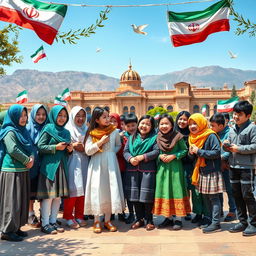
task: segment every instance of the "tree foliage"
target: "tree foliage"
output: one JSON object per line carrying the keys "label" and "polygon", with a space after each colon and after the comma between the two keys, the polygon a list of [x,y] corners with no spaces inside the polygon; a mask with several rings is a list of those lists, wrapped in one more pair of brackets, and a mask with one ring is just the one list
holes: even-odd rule
{"label": "tree foliage", "polygon": [[250,96],[250,101],[252,105],[256,105],[256,95],[255,90],[253,90]]}
{"label": "tree foliage", "polygon": [[231,93],[231,98],[234,97],[236,97],[237,96],[236,87],[237,86],[233,85]]}
{"label": "tree foliage", "polygon": [[178,112],[170,112],[166,109],[162,107],[156,107],[148,111],[147,112],[146,114],[151,116],[154,117],[158,115],[159,113],[159,115],[167,113],[168,114],[173,117],[174,121],[175,120],[178,114]]}

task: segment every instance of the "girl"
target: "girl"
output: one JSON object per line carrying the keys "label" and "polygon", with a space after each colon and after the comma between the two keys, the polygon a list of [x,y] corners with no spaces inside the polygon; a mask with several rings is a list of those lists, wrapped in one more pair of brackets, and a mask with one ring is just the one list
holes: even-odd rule
{"label": "girl", "polygon": [[203,198],[207,204],[208,209],[211,209],[212,216],[212,223],[207,227],[203,228],[203,232],[206,233],[216,232],[216,231],[220,230],[220,215],[221,209],[220,198],[219,193],[223,193],[223,183],[221,171],[220,146],[220,142],[218,137],[214,131],[208,128],[207,119],[201,114],[197,113],[190,116],[189,121],[189,131],[190,129],[189,142],[190,147],[189,150],[190,154],[197,156],[197,160],[193,171],[192,180],[192,184],[198,187],[198,191],[203,194]]}
{"label": "girl", "polygon": [[187,152],[187,148],[183,139],[183,135],[174,129],[174,122],[171,116],[167,114],[162,114],[159,119],[159,131],[157,137],[157,143],[160,149],[160,152],[157,170],[156,181],[156,189],[154,207],[154,214],[159,215],[163,215],[166,217],[170,217],[173,215],[177,215],[174,224],[173,230],[180,230],[182,226],[181,217],[191,212],[189,198],[187,193],[185,175],[182,164],[181,158],[185,156]]}
{"label": "girl", "polygon": [[88,175],[86,187],[85,207],[84,214],[91,214],[95,215],[93,230],[96,233],[101,233],[102,229],[99,220],[99,215],[105,214],[105,220],[104,227],[113,232],[118,229],[110,222],[111,213],[119,213],[123,211],[125,206],[120,172],[116,156],[116,153],[120,150],[121,144],[119,133],[115,126],[111,125],[109,115],[107,111],[100,107],[96,107],[93,111],[91,121],[85,139],[85,151],[87,155],[91,156],[88,169]]}
{"label": "girl", "polygon": [[49,119],[50,123],[45,126],[42,131],[38,143],[38,148],[41,155],[42,153],[42,160],[40,168],[37,197],[42,200],[41,207],[41,212],[42,222],[41,231],[47,234],[57,234],[57,232],[64,232],[64,229],[60,227],[56,224],[61,198],[68,196],[68,187],[67,183],[68,171],[67,162],[68,156],[68,152],[72,152],[72,147],[70,133],[64,126],[68,121],[68,113],[65,107],[57,105],[50,110]]}
{"label": "girl", "polygon": [[[84,152],[84,148],[83,143],[87,129],[86,122],[86,113],[84,109],[80,106],[76,106],[72,108],[69,117],[69,121],[66,126],[66,129],[70,131],[71,137],[71,141],[73,145],[73,153],[69,157],[68,162],[69,176],[68,180],[69,190],[69,198],[64,199],[64,213],[63,218],[67,220],[67,225],[71,228],[75,229],[87,225],[83,218],[84,204],[84,199],[88,165],[89,160],[88,157]],[[74,213],[75,216],[73,216],[73,211]]]}
{"label": "girl", "polygon": [[145,115],[140,118],[137,130],[135,134],[129,137],[124,150],[124,157],[127,161],[126,178],[126,184],[125,189],[128,200],[134,202],[137,221],[131,226],[132,229],[136,229],[145,225],[144,218],[146,221],[146,227],[147,231],[155,229],[152,212],[154,200],[156,177],[156,159],[159,153],[159,149],[156,142],[155,123],[154,118],[148,115]]}
{"label": "girl", "polygon": [[0,225],[1,239],[11,241],[21,241],[27,236],[26,232],[21,231],[21,226],[27,224],[29,203],[29,189],[30,185],[29,176],[29,170],[33,165],[34,159],[33,161],[31,141],[29,134],[26,129],[27,117],[27,109],[21,105],[15,104],[9,108],[4,120],[0,135],[0,145],[1,150],[0,153],[0,163],[1,167],[0,178]]}
{"label": "girl", "polygon": [[28,123],[26,127],[30,135],[32,141],[34,156],[34,164],[29,173],[30,175],[30,197],[29,214],[28,223],[33,227],[37,227],[41,226],[35,214],[33,206],[34,204],[34,200],[37,199],[36,196],[38,183],[38,179],[40,166],[40,160],[38,154],[38,150],[36,145],[38,141],[40,132],[48,121],[47,111],[45,107],[41,104],[37,104],[33,106],[33,107],[30,114],[30,118]]}

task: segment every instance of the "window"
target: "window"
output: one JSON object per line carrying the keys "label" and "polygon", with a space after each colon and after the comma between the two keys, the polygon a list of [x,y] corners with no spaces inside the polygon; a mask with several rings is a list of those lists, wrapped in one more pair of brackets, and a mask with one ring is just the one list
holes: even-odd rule
{"label": "window", "polygon": [[135,115],[135,108],[136,107],[132,106],[130,108],[130,113],[134,113]]}
{"label": "window", "polygon": [[163,108],[163,106],[161,105],[159,106],[157,106]]}
{"label": "window", "polygon": [[184,88],[180,88],[180,93],[183,94],[184,94],[185,90]]}
{"label": "window", "polygon": [[124,115],[128,114],[128,108],[129,107],[125,106],[123,108],[123,113]]}
{"label": "window", "polygon": [[148,107],[148,111],[154,108],[155,107],[151,105],[151,106]]}
{"label": "window", "polygon": [[168,112],[173,112],[173,106],[171,105],[170,104],[167,108]]}
{"label": "window", "polygon": [[193,113],[200,113],[200,109],[198,105],[194,105],[193,108]]}

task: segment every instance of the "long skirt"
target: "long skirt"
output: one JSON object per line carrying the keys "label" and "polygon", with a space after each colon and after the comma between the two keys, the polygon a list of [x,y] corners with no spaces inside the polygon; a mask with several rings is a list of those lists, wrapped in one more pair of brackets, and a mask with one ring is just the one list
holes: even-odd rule
{"label": "long skirt", "polygon": [[19,228],[27,223],[28,217],[29,206],[30,192],[30,180],[28,171],[24,172],[5,172],[1,171],[0,174],[0,231],[5,233],[12,232],[17,232]]}

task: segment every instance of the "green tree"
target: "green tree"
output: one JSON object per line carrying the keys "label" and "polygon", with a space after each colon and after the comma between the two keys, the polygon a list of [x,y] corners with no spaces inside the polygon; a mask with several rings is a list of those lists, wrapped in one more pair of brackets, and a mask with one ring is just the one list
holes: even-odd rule
{"label": "green tree", "polygon": [[151,116],[154,117],[158,115],[159,113],[159,115],[167,113],[168,114],[173,117],[174,121],[175,120],[178,114],[178,112],[170,112],[166,109],[162,107],[156,107],[148,111],[147,112],[146,114]]}
{"label": "green tree", "polygon": [[256,125],[256,105],[255,107],[254,105],[253,110],[251,117],[251,119],[254,123],[255,122]]}
{"label": "green tree", "polygon": [[252,105],[253,103],[253,106],[256,102],[256,95],[255,90],[253,90],[251,96],[250,97],[250,101]]}
{"label": "green tree", "polygon": [[234,97],[236,97],[237,96],[236,87],[237,86],[233,85],[231,93],[231,98]]}

